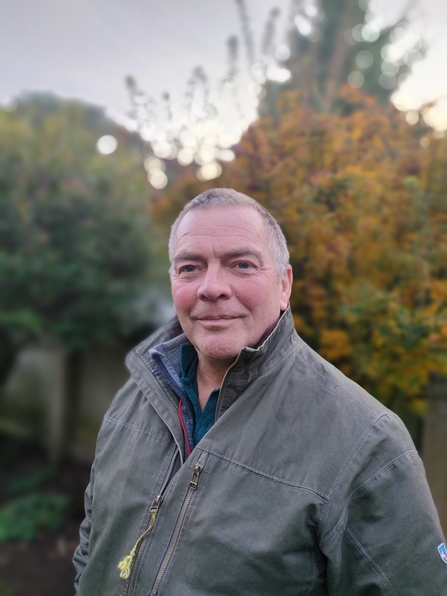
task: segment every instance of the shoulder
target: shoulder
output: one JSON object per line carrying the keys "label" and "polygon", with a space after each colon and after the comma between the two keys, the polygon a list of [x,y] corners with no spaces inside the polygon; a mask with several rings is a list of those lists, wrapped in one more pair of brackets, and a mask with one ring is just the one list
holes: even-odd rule
{"label": "shoulder", "polygon": [[372,419],[385,415],[394,421],[399,421],[398,417],[359,385],[322,357],[309,346],[298,336],[297,347],[295,354],[294,369],[301,386],[307,389],[311,393],[316,406],[322,408],[327,407],[336,410],[341,408],[345,413],[348,407],[352,414],[357,413],[361,418]]}
{"label": "shoulder", "polygon": [[409,453],[416,454],[413,442],[405,426],[400,418],[361,387],[320,356],[300,339],[296,349],[291,373],[287,377],[288,407],[294,412],[293,416],[306,436],[309,443],[320,453],[324,453],[326,461],[335,468],[349,466],[353,470],[359,470],[368,463],[377,469],[395,459]]}

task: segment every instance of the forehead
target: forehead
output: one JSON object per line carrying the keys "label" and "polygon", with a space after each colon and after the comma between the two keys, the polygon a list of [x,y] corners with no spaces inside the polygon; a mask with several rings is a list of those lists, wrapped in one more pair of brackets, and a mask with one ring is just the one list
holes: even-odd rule
{"label": "forehead", "polygon": [[174,252],[186,244],[212,243],[217,245],[222,243],[233,244],[240,242],[247,244],[253,243],[260,247],[264,247],[268,244],[265,224],[261,215],[255,210],[249,207],[210,207],[210,208],[190,210],[182,219],[178,227],[174,244]]}

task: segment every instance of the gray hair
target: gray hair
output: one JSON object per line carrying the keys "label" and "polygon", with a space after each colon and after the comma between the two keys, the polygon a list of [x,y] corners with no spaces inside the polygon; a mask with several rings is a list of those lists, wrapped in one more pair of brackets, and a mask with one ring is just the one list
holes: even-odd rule
{"label": "gray hair", "polygon": [[179,225],[185,215],[190,211],[197,209],[205,209],[213,207],[247,207],[252,209],[260,214],[264,222],[269,244],[274,262],[279,276],[283,275],[289,264],[290,257],[288,252],[286,239],[276,219],[260,204],[249,196],[231,189],[221,188],[215,188],[206,191],[200,194],[185,205],[172,226],[169,241],[169,254],[170,262],[172,263],[174,248],[174,243]]}

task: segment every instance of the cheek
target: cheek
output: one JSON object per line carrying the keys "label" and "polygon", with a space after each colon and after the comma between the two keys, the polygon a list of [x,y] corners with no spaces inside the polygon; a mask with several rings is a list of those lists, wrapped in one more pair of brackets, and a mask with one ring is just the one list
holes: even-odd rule
{"label": "cheek", "polygon": [[174,304],[175,311],[178,313],[179,310],[182,311],[186,310],[192,306],[195,302],[196,292],[192,286],[192,284],[183,285],[172,283],[171,292]]}
{"label": "cheek", "polygon": [[252,311],[260,311],[265,307],[266,303],[270,301],[271,297],[267,287],[263,284],[259,284],[257,280],[246,280],[246,282],[234,288],[234,294],[237,300],[247,308]]}
{"label": "cheek", "polygon": [[241,292],[235,292],[239,301],[255,316],[267,317],[268,320],[276,318],[279,314],[280,310],[284,309],[282,303],[280,288],[272,288],[272,284],[255,284],[246,285]]}

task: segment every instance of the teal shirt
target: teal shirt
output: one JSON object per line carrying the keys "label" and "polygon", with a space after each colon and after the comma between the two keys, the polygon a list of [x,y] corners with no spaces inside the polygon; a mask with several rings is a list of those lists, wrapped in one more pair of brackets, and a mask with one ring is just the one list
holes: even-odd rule
{"label": "teal shirt", "polygon": [[180,348],[180,380],[188,398],[192,405],[194,414],[193,429],[193,439],[194,447],[198,443],[213,425],[215,421],[216,407],[220,389],[217,388],[212,391],[204,408],[203,412],[200,406],[198,394],[198,388],[196,375],[197,371],[198,359],[197,353],[194,347],[190,344],[182,344]]}

